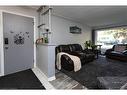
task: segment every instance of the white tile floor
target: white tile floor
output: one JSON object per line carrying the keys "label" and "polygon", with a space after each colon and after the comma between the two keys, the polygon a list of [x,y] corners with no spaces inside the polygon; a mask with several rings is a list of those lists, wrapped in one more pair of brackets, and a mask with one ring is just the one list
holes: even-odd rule
{"label": "white tile floor", "polygon": [[49,82],[45,75],[37,68],[34,68],[32,69],[35,74],[40,81],[47,90],[55,89],[51,84],[50,82],[49,84]]}

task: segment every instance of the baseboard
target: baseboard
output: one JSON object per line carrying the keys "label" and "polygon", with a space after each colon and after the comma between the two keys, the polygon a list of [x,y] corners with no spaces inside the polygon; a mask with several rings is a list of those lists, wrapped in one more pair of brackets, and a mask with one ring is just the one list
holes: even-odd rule
{"label": "baseboard", "polygon": [[1,73],[0,72],[0,77],[5,75]]}
{"label": "baseboard", "polygon": [[43,74],[43,75],[48,81],[52,81],[56,79],[56,77],[54,76],[48,78],[38,67],[36,67],[41,74]]}
{"label": "baseboard", "polygon": [[33,71],[40,81],[44,86],[44,87],[49,90],[52,89],[56,89],[52,86],[54,85],[50,85],[52,84],[48,81],[48,79],[44,73],[37,67],[32,69]]}
{"label": "baseboard", "polygon": [[48,77],[48,81],[52,81],[56,79],[56,77],[54,76],[49,78]]}
{"label": "baseboard", "polygon": [[[40,74],[42,74],[44,78],[48,80],[48,78],[37,66],[36,69]],[[35,69],[34,67],[33,69]]]}

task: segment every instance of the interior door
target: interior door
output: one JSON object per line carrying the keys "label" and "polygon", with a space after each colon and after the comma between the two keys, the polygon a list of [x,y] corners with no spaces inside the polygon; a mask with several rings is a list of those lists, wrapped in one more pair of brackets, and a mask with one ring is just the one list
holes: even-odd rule
{"label": "interior door", "polygon": [[31,18],[23,16],[7,13],[4,12],[3,15],[3,23],[4,39],[4,73],[5,75],[13,73],[24,70],[31,68],[33,68],[34,64],[33,59],[34,61],[34,31],[34,27],[33,22],[34,22],[33,18]]}

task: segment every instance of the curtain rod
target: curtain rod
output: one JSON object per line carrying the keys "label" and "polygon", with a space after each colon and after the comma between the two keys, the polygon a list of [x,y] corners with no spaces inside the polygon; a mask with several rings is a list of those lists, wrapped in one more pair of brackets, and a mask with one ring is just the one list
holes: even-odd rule
{"label": "curtain rod", "polygon": [[127,26],[127,24],[123,25],[125,24],[121,25],[117,25],[111,26],[110,25],[101,27],[99,28],[100,27],[97,28],[93,28],[93,30],[101,30],[106,29],[119,27],[123,27]]}

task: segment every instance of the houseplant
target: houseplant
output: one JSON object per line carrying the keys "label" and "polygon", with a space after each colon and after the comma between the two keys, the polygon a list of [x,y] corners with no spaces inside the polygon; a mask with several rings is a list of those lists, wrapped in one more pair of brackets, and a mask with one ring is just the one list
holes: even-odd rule
{"label": "houseplant", "polygon": [[94,44],[93,44],[91,40],[87,41],[83,44],[85,44],[85,48],[87,49],[91,49],[94,50],[98,47]]}

